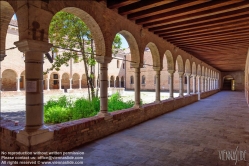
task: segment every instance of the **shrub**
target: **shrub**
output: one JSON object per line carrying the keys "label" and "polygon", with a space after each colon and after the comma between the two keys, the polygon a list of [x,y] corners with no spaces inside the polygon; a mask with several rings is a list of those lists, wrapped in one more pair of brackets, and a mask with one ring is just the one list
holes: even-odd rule
{"label": "shrub", "polygon": [[[92,102],[84,98],[79,98],[77,99],[73,102],[71,98],[67,98],[66,96],[62,96],[57,100],[51,99],[44,105],[44,109],[45,123],[57,123],[64,122],[72,120],[94,116],[99,112],[100,108],[100,98],[93,98]],[[131,101],[124,102],[121,97],[119,93],[114,93],[108,100],[108,111],[111,112],[118,110],[125,109],[132,107],[134,105],[134,101],[129,100]]]}

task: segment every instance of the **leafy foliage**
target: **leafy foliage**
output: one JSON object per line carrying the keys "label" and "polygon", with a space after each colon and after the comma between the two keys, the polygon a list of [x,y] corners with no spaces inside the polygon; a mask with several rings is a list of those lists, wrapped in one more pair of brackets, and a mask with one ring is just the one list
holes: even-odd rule
{"label": "leafy foliage", "polygon": [[[84,118],[95,116],[99,111],[100,109],[100,99],[98,98],[93,98],[92,100],[88,100],[84,98],[80,98],[76,99],[73,103],[72,99],[65,96],[61,96],[58,100],[50,99],[44,106],[44,114],[45,118],[44,119],[45,123],[57,123]],[[118,110],[130,108],[134,105],[134,101],[130,101],[124,102],[121,97],[119,93],[114,93],[108,100],[108,111],[111,112]]]}

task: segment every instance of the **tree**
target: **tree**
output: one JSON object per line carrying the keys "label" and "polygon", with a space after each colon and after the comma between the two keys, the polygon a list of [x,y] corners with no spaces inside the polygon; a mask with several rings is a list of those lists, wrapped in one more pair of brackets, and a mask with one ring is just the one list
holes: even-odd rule
{"label": "tree", "polygon": [[[95,97],[98,93],[94,94],[94,78],[95,74],[94,67],[96,63],[94,58],[95,52],[94,41],[91,35],[90,31],[86,25],[81,19],[74,15],[66,12],[61,11],[56,14],[51,21],[49,29],[49,37],[50,41],[53,45],[59,47],[53,47],[51,51],[57,53],[55,60],[51,67],[44,73],[54,70],[54,69],[58,71],[62,65],[68,66],[69,59],[73,59],[78,62],[83,61],[87,81],[88,91],[88,96],[89,100]],[[119,35],[116,35],[113,46],[113,50],[118,50],[121,45],[121,39]],[[63,49],[57,49],[60,48],[65,48]]]}

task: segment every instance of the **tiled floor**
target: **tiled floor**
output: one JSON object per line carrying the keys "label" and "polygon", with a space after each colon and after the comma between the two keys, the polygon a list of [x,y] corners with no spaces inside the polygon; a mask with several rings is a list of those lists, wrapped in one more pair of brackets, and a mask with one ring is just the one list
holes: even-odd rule
{"label": "tiled floor", "polygon": [[[223,91],[208,98],[199,101],[195,103],[166,114],[133,127],[72,150],[73,151],[80,151],[84,152],[84,165],[110,166],[114,165],[123,166],[178,166],[214,166],[218,165],[227,166],[234,165],[245,166],[249,166],[249,110],[245,100],[244,93],[240,92]],[[244,159],[242,161],[229,160],[225,154],[223,160],[219,158],[219,151],[228,152],[237,150],[237,152],[243,151],[244,156],[236,152],[238,159]]]}

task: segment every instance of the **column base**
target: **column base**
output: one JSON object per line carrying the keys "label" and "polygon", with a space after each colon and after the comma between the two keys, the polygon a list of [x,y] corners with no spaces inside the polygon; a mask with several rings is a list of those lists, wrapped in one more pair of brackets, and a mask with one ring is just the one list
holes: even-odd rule
{"label": "column base", "polygon": [[154,101],[154,103],[159,104],[162,102],[159,100],[156,101]]}
{"label": "column base", "polygon": [[44,126],[43,126],[37,130],[32,131],[28,131],[25,129],[18,132],[20,133],[17,133],[17,141],[25,145],[26,146],[32,146],[49,141],[49,140],[53,139],[54,135],[54,132],[49,130],[49,129]]}
{"label": "column base", "polygon": [[141,105],[134,105],[132,108],[138,109],[141,108]]}
{"label": "column base", "polygon": [[106,120],[112,119],[112,115],[108,112],[102,112],[100,111],[97,115],[97,116],[102,117],[104,117],[105,121]]}

